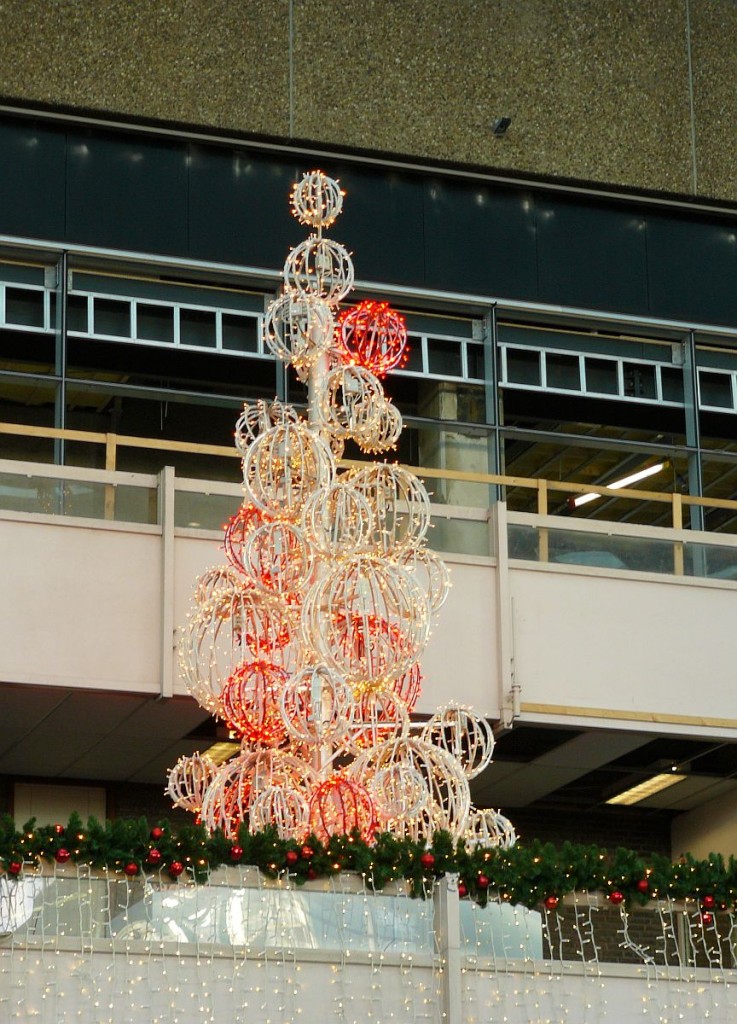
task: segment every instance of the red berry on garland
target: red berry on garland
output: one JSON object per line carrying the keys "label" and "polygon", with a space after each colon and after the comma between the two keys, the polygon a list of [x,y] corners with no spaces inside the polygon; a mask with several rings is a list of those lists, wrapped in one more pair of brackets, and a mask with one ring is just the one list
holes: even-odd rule
{"label": "red berry on garland", "polygon": [[242,858],[243,854],[243,848],[238,845],[233,845],[230,850],[230,857],[231,861],[235,863],[239,862]]}
{"label": "red berry on garland", "polygon": [[60,836],[64,834],[65,830],[64,826],[58,823],[54,825],[54,830],[55,834]]}
{"label": "red berry on garland", "polygon": [[318,876],[316,870],[311,867],[307,869],[306,875],[309,880],[315,880]]}
{"label": "red berry on garland", "polygon": [[59,848],[55,853],[55,860],[59,863],[66,863],[71,857],[71,852],[64,848]]}
{"label": "red berry on garland", "polygon": [[468,893],[467,885],[463,882],[459,882],[458,887],[458,892],[459,898],[465,898]]}
{"label": "red berry on garland", "polygon": [[708,911],[704,911],[701,916],[701,920],[703,925],[707,926],[711,924],[713,920],[713,914]]}
{"label": "red berry on garland", "polygon": [[7,867],[7,872],[11,875],[18,875],[21,871],[23,866],[21,861],[11,861]]}
{"label": "red berry on garland", "polygon": [[612,904],[616,906],[620,905],[625,899],[624,895],[621,891],[617,890],[613,890],[609,895],[609,899]]}
{"label": "red berry on garland", "polygon": [[706,910],[711,910],[715,907],[716,901],[714,895],[708,894],[703,896],[701,903],[702,903],[702,907]]}
{"label": "red berry on garland", "polygon": [[172,861],[168,867],[168,872],[172,878],[176,878],[180,876],[184,870],[184,865],[179,861]]}
{"label": "red berry on garland", "polygon": [[489,887],[490,881],[488,877],[485,874],[481,873],[478,875],[477,882],[479,888],[485,889]]}
{"label": "red berry on garland", "polygon": [[434,867],[435,863],[435,856],[429,851],[424,851],[420,857],[420,862],[423,868],[430,869]]}
{"label": "red berry on garland", "polygon": [[162,855],[161,851],[156,848],[153,848],[149,850],[146,860],[149,865],[157,865],[161,863],[162,859]]}
{"label": "red berry on garland", "polygon": [[131,877],[136,876],[139,872],[139,865],[135,862],[130,861],[126,864],[123,869],[126,876]]}
{"label": "red berry on garland", "polygon": [[559,896],[552,894],[546,897],[544,901],[544,905],[547,910],[552,910],[556,909],[559,903]]}
{"label": "red berry on garland", "polygon": [[298,860],[299,856],[295,850],[289,850],[286,852],[285,857],[286,863],[290,865],[294,865]]}
{"label": "red berry on garland", "polygon": [[648,894],[650,889],[650,884],[648,878],[644,878],[636,881],[636,887],[639,892],[643,894]]}
{"label": "red berry on garland", "polygon": [[164,829],[158,826],[156,826],[151,829],[150,836],[152,840],[157,841],[163,837],[164,833]]}
{"label": "red berry on garland", "polygon": [[308,845],[303,845],[301,849],[301,857],[306,860],[311,859],[314,855],[314,850]]}

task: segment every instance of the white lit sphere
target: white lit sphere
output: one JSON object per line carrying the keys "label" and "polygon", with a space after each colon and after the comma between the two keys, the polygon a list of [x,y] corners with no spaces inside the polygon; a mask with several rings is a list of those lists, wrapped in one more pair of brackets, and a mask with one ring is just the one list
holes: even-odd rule
{"label": "white lit sphere", "polygon": [[336,742],[344,736],[350,727],[350,717],[354,703],[353,694],[348,684],[323,664],[305,668],[289,680],[281,691],[280,702],[282,716],[290,736],[299,742],[308,745],[319,745],[328,741]]}
{"label": "white lit sphere", "polygon": [[260,658],[266,658],[284,667],[291,666],[293,633],[293,622],[284,603],[237,583],[228,590],[221,588],[213,592],[212,598],[197,609],[181,632],[179,646],[180,667],[188,690],[201,706],[212,713],[217,713],[223,687],[239,665]]}
{"label": "white lit sphere", "polygon": [[235,431],[235,446],[243,455],[260,434],[274,426],[288,422],[296,423],[299,417],[293,406],[283,403],[276,399],[271,402],[260,399],[253,403],[245,403],[243,411],[236,422]]}
{"label": "white lit sphere", "polygon": [[373,512],[366,498],[348,483],[339,479],[326,488],[317,491],[307,500],[303,511],[302,520],[304,531],[316,549],[322,554],[334,557],[342,557],[368,549],[373,527]]}
{"label": "white lit sphere", "polygon": [[400,761],[379,769],[368,784],[368,789],[380,818],[388,826],[395,820],[415,817],[429,806],[430,793],[424,779],[418,770],[410,764]]}
{"label": "white lit sphere", "polygon": [[358,366],[344,366],[329,372],[321,407],[321,415],[326,428],[331,434],[344,439],[351,438],[357,440],[363,437],[370,437],[379,420],[385,401],[381,383],[370,371]]}
{"label": "white lit sphere", "polygon": [[275,426],[259,436],[248,449],[243,461],[244,489],[248,500],[273,515],[297,519],[306,501],[315,490],[331,483],[335,474],[335,463],[332,453],[326,443],[303,422],[295,423],[290,422]]}
{"label": "white lit sphere", "polygon": [[430,505],[428,493],[420,480],[407,470],[395,464],[385,463],[372,463],[362,468],[351,471],[347,476],[351,486],[365,496],[374,511],[374,525],[372,548],[378,553],[398,557],[412,546],[418,546],[426,534],[430,524]]}
{"label": "white lit sphere", "polygon": [[343,196],[338,181],[329,177],[320,170],[316,170],[304,174],[301,180],[294,185],[291,196],[291,201],[293,213],[300,223],[313,227],[328,227],[332,225],[342,210]]}
{"label": "white lit sphere", "polygon": [[465,837],[467,846],[472,847],[498,847],[505,849],[513,847],[517,840],[516,832],[510,820],[498,811],[489,808],[487,809],[475,809],[471,812]]}
{"label": "white lit sphere", "polygon": [[170,771],[168,776],[167,793],[175,806],[196,814],[200,813],[205,792],[217,772],[217,768],[213,761],[206,755],[202,755],[197,752],[191,755],[183,755]]}
{"label": "white lit sphere", "polygon": [[301,591],[312,575],[315,558],[314,550],[301,529],[288,521],[265,522],[246,537],[241,554],[244,571],[256,588],[280,595],[288,602],[297,602]]}
{"label": "white lit sphere", "polygon": [[302,628],[305,639],[324,661],[350,682],[355,692],[378,687],[386,679],[401,675],[417,660],[429,637],[429,605],[416,580],[404,568],[379,559],[357,555],[338,565],[308,592],[302,608]]}
{"label": "white lit sphere", "polygon": [[382,744],[409,734],[410,724],[410,716],[406,703],[394,692],[386,687],[363,692],[355,701],[350,713],[350,730],[344,740],[344,746],[356,754],[373,750]]}
{"label": "white lit sphere", "polygon": [[485,718],[470,708],[454,705],[450,705],[434,714],[427,722],[422,733],[422,738],[428,743],[445,750],[461,764],[466,775],[470,779],[476,777],[491,763],[495,742],[491,726]]}
{"label": "white lit sphere", "polygon": [[307,296],[315,296],[323,299],[331,306],[338,304],[354,286],[354,270],[351,258],[344,246],[330,239],[313,235],[290,251],[285,263],[283,274],[286,289]]}
{"label": "white lit sphere", "polygon": [[292,363],[307,367],[330,348],[333,329],[333,319],[328,303],[319,297],[287,292],[272,302],[267,310],[262,329],[264,342],[274,355],[287,364]]}
{"label": "white lit sphere", "polygon": [[221,829],[227,838],[233,840],[237,837],[239,827],[247,818],[249,798],[256,763],[259,755],[252,753],[241,753],[237,757],[221,766],[205,793],[200,814],[202,823],[210,832]]}
{"label": "white lit sphere", "polygon": [[383,453],[395,448],[399,440],[403,427],[402,417],[398,409],[385,397],[380,406],[379,416],[371,429],[364,434],[355,437],[356,441],[363,452],[371,454]]}
{"label": "white lit sphere", "polygon": [[307,831],[309,812],[309,805],[305,795],[291,785],[271,783],[265,786],[255,797],[252,790],[249,812],[249,828],[252,833],[260,832],[269,827],[275,827],[279,838],[283,840],[303,838]]}
{"label": "white lit sphere", "polygon": [[402,565],[413,572],[426,594],[432,611],[437,612],[446,601],[450,588],[450,574],[447,566],[443,559],[435,552],[424,547],[410,548],[399,560]]}

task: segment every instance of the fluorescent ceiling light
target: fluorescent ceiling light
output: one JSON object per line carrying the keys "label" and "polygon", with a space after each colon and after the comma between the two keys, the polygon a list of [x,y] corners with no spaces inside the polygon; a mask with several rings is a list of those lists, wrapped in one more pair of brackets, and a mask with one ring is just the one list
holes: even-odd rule
{"label": "fluorescent ceiling light", "polygon": [[607,800],[606,804],[632,805],[640,802],[686,779],[686,774],[671,773],[657,774]]}
{"label": "fluorescent ceiling light", "polygon": [[[666,466],[666,462],[661,462],[638,471],[632,474],[605,485],[602,485],[612,489],[621,489],[654,475],[663,470]],[[603,496],[599,494],[592,492],[577,496],[572,503],[574,507],[578,507]]]}
{"label": "fluorescent ceiling light", "polygon": [[236,754],[240,749],[240,744],[235,742],[224,741],[216,743],[204,752],[216,765],[222,764]]}

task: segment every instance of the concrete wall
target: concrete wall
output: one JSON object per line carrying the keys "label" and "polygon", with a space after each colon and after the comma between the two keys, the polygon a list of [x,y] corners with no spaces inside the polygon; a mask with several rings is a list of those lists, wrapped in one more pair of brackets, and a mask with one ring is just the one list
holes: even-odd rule
{"label": "concrete wall", "polygon": [[706,802],[697,808],[674,819],[672,826],[672,850],[675,857],[687,851],[697,858],[706,858],[711,852],[720,853],[727,859],[737,848],[737,793],[726,793]]}
{"label": "concrete wall", "polygon": [[[8,99],[197,125],[480,166],[732,200],[737,199],[734,147],[724,144],[736,117],[737,6],[729,0],[623,0],[616,3],[584,0],[456,0],[450,6],[440,0],[356,0],[327,4],[320,0],[248,0],[241,4],[189,0],[177,4],[119,0],[96,6],[66,0],[6,0],[0,44],[0,94]],[[501,114],[514,119],[506,137],[494,138],[489,125]]]}

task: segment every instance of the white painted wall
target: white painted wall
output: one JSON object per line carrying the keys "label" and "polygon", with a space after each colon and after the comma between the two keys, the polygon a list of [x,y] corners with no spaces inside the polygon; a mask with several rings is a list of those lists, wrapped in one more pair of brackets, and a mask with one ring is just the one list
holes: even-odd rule
{"label": "white painted wall", "polygon": [[683,852],[690,852],[695,858],[705,858],[711,853],[720,853],[727,859],[737,851],[737,793],[726,793],[674,819],[671,829],[672,847],[672,856],[677,859]]}

